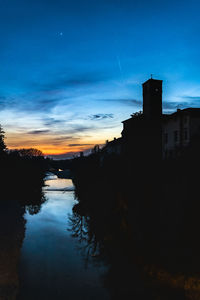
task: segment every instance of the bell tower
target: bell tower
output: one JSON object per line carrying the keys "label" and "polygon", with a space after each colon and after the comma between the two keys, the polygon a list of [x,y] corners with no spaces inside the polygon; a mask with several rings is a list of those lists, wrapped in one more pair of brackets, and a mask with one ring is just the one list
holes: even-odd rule
{"label": "bell tower", "polygon": [[161,120],[162,114],[162,80],[157,80],[152,78],[143,83],[143,113],[145,118],[151,120]]}

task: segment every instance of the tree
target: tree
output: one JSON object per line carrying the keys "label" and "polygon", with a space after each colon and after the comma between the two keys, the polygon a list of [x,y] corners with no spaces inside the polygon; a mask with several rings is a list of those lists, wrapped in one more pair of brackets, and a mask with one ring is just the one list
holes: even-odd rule
{"label": "tree", "polygon": [[5,132],[3,130],[1,124],[0,127],[0,153],[3,153],[7,148],[4,140],[5,138],[5,134],[4,136]]}
{"label": "tree", "polygon": [[26,149],[22,149],[16,150],[18,152],[21,157],[43,157],[43,155],[42,151],[39,150],[34,148],[30,148]]}

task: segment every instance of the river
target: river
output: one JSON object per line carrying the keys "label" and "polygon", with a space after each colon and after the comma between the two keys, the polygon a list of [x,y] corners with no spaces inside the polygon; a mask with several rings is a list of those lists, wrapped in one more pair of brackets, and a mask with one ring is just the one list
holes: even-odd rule
{"label": "river", "polygon": [[40,211],[36,214],[31,215],[28,210],[24,216],[26,223],[26,227],[25,236],[22,247],[19,267],[20,289],[18,297],[19,300],[62,299],[78,300],[85,299],[109,299],[108,293],[103,286],[103,276],[106,269],[103,265],[85,264],[85,260],[80,248],[78,240],[72,237],[70,221],[70,217],[75,200],[72,181],[68,179],[59,179],[55,176],[47,176],[45,183],[44,192],[46,200],[42,205]]}

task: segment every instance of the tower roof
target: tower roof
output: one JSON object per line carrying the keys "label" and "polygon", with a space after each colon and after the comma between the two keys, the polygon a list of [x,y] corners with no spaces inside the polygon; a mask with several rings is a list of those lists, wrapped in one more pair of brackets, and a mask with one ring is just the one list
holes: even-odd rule
{"label": "tower roof", "polygon": [[155,82],[161,82],[164,80],[160,80],[151,78],[149,79],[142,84],[143,85],[148,83],[149,81],[149,83],[152,82],[152,83]]}

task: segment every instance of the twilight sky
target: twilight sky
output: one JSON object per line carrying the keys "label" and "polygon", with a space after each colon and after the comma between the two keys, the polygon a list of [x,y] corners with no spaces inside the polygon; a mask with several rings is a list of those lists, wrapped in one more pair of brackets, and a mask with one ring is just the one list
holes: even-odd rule
{"label": "twilight sky", "polygon": [[200,107],[200,2],[192,0],[188,1],[169,0],[165,2],[161,0],[23,0],[0,0],[0,122],[6,132],[8,148],[36,147],[46,154],[60,154],[88,149],[97,144],[103,144],[105,140],[120,136],[122,128],[121,122],[129,117],[131,113],[142,109],[142,91],[141,84],[149,78],[152,72],[154,78],[163,80],[163,91],[164,111],[169,112],[189,106]]}

